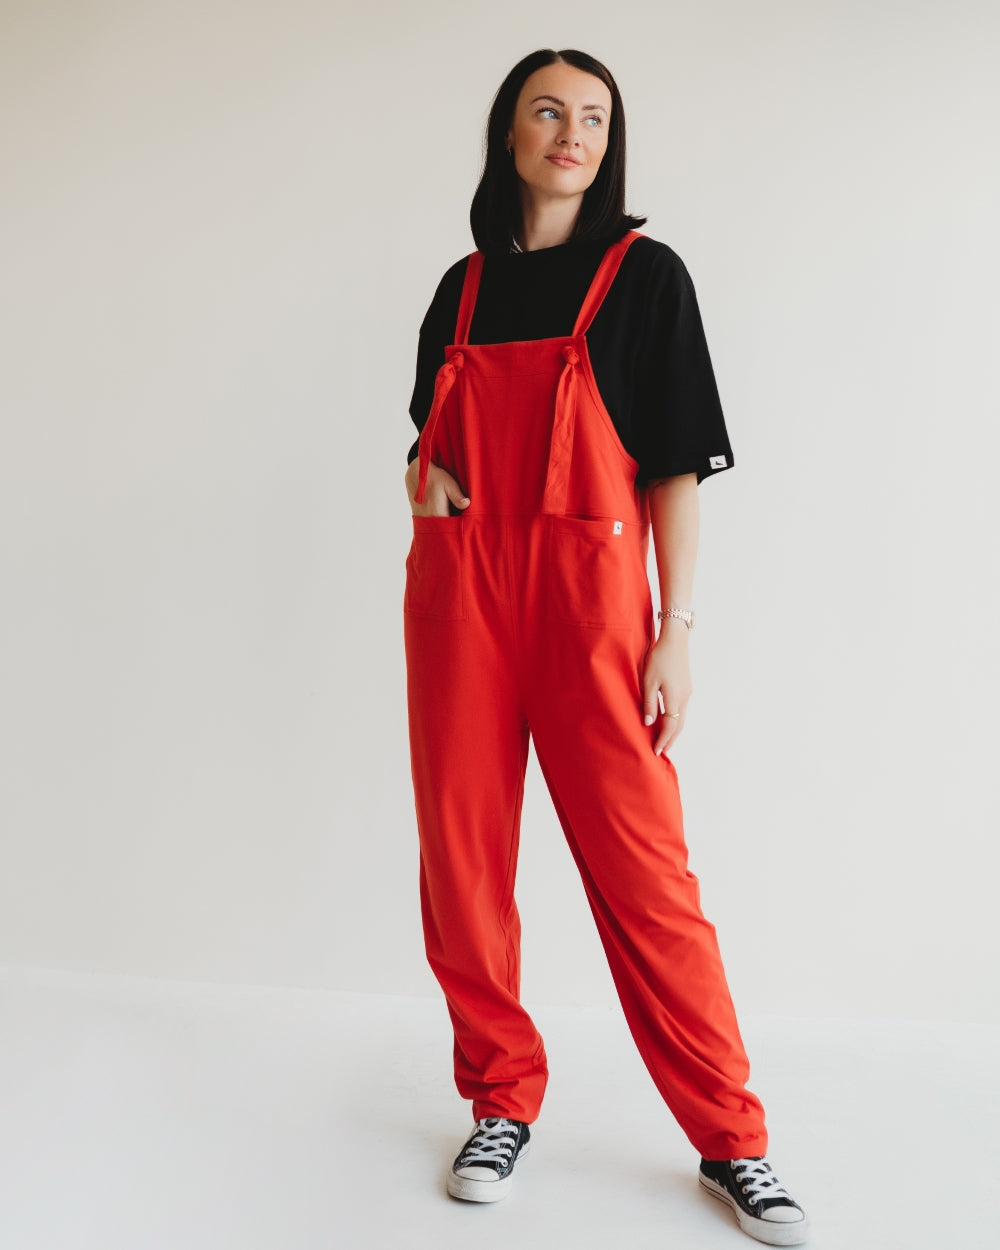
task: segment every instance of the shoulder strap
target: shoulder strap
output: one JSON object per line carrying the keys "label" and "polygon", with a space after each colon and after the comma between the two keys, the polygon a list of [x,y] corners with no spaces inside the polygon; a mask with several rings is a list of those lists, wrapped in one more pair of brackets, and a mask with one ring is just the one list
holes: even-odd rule
{"label": "shoulder strap", "polygon": [[484,254],[478,250],[469,256],[467,264],[458,314],[454,341],[455,345],[464,346],[468,344],[468,338],[480,282],[484,258]]}
{"label": "shoulder strap", "polygon": [[639,231],[631,230],[609,248],[601,262],[581,307],[573,331],[574,336],[586,334],[609,289],[617,273],[624,255],[634,241],[642,236]]}

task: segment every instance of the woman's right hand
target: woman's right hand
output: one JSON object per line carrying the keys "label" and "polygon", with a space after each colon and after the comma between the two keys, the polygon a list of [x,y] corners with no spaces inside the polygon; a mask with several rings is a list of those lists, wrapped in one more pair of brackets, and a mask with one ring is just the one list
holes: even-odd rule
{"label": "woman's right hand", "polygon": [[464,494],[456,479],[443,469],[431,462],[428,469],[424,501],[421,505],[414,502],[419,476],[419,459],[414,459],[407,467],[405,481],[412,513],[419,516],[450,516],[449,504],[453,504],[462,511],[469,506],[470,500]]}

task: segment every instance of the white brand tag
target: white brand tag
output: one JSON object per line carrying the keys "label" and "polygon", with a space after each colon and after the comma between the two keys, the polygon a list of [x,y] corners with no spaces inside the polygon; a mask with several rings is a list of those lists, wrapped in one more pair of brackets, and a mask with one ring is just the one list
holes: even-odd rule
{"label": "white brand tag", "polygon": [[620,535],[623,530],[623,522],[619,521],[615,521],[613,525],[613,535]]}
{"label": "white brand tag", "polygon": [[710,467],[714,469],[727,467],[727,457],[724,455],[710,456]]}

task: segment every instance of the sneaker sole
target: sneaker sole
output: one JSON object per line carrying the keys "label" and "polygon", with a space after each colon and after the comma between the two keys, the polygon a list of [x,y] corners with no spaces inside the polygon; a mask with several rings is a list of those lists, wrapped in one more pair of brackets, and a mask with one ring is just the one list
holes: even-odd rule
{"label": "sneaker sole", "polygon": [[449,1195],[460,1200],[475,1202],[491,1202],[498,1201],[508,1196],[512,1187],[514,1170],[530,1149],[530,1140],[521,1149],[508,1176],[492,1181],[481,1181],[458,1176],[449,1170],[446,1186]]}
{"label": "sneaker sole", "polygon": [[749,1215],[743,1211],[726,1189],[699,1172],[698,1177],[699,1183],[708,1193],[726,1203],[734,1212],[741,1229],[750,1236],[764,1243],[777,1246],[789,1246],[801,1244],[808,1239],[808,1220],[804,1218],[792,1223],[781,1223],[763,1220]]}

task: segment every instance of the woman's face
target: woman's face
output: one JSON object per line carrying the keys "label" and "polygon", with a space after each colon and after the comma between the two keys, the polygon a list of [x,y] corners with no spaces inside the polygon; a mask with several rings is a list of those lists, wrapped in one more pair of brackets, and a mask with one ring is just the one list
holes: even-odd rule
{"label": "woman's face", "polygon": [[600,79],[565,63],[556,63],[537,70],[526,81],[520,92],[507,138],[508,147],[513,149],[515,168],[524,189],[539,199],[581,197],[594,180],[607,148],[611,105],[610,91]]}

